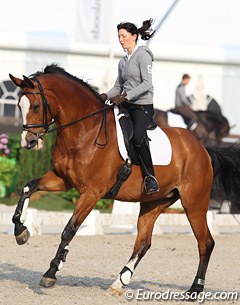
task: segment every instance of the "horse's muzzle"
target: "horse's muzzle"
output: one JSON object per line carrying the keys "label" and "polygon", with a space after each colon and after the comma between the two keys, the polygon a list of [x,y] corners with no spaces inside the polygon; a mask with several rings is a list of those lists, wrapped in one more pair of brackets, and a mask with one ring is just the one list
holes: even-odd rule
{"label": "horse's muzzle", "polygon": [[32,134],[28,137],[27,141],[27,145],[24,147],[29,150],[31,149],[33,149],[37,150],[42,148],[43,146],[43,141],[38,135]]}

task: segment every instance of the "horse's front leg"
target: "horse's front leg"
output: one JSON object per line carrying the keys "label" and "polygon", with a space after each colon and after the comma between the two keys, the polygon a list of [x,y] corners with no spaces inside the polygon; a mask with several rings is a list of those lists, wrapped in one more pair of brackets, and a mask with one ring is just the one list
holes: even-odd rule
{"label": "horse's front leg", "polygon": [[47,271],[43,276],[40,282],[40,285],[46,288],[53,287],[57,280],[56,275],[57,271],[58,271],[62,268],[63,264],[66,260],[66,256],[68,253],[69,244],[75,235],[78,229],[84,220],[92,210],[97,202],[98,198],[97,196],[88,191],[87,194],[82,194],[78,202],[73,214],[68,223],[64,229],[61,236],[61,242],[59,246],[56,254],[54,258],[50,263],[50,267]]}
{"label": "horse's front leg", "polygon": [[30,236],[29,232],[27,228],[24,224],[26,217],[27,208],[29,203],[30,197],[32,194],[38,191],[64,191],[68,189],[65,183],[62,178],[58,177],[54,171],[50,171],[41,177],[42,178],[35,179],[27,183],[23,189],[22,194],[19,200],[14,214],[12,220],[15,226],[14,233],[16,240],[19,245],[25,244]]}

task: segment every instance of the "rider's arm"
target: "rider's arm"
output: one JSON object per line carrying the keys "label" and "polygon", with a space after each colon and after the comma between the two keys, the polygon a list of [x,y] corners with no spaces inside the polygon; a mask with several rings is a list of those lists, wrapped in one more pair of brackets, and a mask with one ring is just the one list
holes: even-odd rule
{"label": "rider's arm", "polygon": [[118,71],[118,76],[115,82],[114,87],[110,89],[107,93],[108,99],[112,98],[122,93],[123,89],[123,80],[121,76],[121,73],[120,64],[119,62]]}
{"label": "rider's arm", "polygon": [[185,105],[190,106],[189,100],[188,99],[185,93],[185,89],[184,86],[179,86],[177,89],[177,95],[176,102],[176,106],[180,106]]}

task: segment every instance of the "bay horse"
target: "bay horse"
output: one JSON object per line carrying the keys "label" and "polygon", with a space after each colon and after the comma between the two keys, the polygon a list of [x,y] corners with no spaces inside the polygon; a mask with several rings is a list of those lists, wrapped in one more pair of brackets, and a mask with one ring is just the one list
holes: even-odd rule
{"label": "bay horse", "polygon": [[[200,110],[198,111],[193,111],[196,115],[198,123],[197,127],[196,127],[192,132],[202,144],[207,145],[221,145],[222,139],[228,135],[230,131],[230,126],[228,121],[221,113],[217,113],[212,111],[207,111]],[[168,119],[168,111],[164,111],[159,109],[154,109],[154,119],[158,125],[158,126],[162,128],[167,127],[174,127],[169,124]]]}
{"label": "bay horse", "polygon": [[[40,281],[40,285],[44,287],[53,287],[57,280],[56,274],[66,260],[69,244],[84,220],[93,209],[97,201],[107,193],[113,185],[119,170],[125,161],[121,157],[118,150],[114,115],[111,107],[104,105],[99,95],[89,84],[67,72],[57,65],[48,65],[42,72],[38,72],[28,77],[19,78],[9,75],[14,84],[21,88],[18,104],[23,116],[23,129],[21,145],[28,149],[42,149],[44,137],[49,131],[50,125],[54,122],[57,130],[56,142],[52,151],[53,169],[42,176],[27,183],[24,187],[13,217],[15,228],[14,233],[18,244],[25,244],[29,237],[29,233],[24,223],[25,216],[30,196],[36,191],[67,191],[72,188],[78,189],[81,195],[70,219],[63,231],[58,249],[48,269]],[[162,212],[180,198],[187,217],[198,243],[199,257],[199,263],[195,278],[188,292],[191,296],[198,294],[203,291],[208,264],[214,245],[214,241],[209,230],[206,217],[210,198],[227,198],[239,204],[240,192],[240,148],[224,151],[206,150],[204,146],[187,130],[180,128],[165,128],[164,131],[169,138],[172,146],[172,158],[170,164],[166,166],[155,166],[156,177],[160,186],[160,192],[146,195],[142,186],[143,181],[140,167],[132,164],[132,172],[113,199],[123,201],[140,202],[140,211],[137,224],[138,231],[132,254],[130,258],[108,290],[113,295],[121,295],[123,286],[128,285],[135,269],[151,245],[152,233],[155,221]]]}

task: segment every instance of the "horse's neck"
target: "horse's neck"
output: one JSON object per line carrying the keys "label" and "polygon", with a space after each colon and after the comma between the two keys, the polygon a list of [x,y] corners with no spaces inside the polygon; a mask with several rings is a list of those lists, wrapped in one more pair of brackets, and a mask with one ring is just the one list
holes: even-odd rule
{"label": "horse's neck", "polygon": [[[58,98],[58,112],[55,118],[56,124],[58,129],[64,128],[60,134],[67,142],[70,137],[74,146],[74,142],[82,140],[83,141],[87,133],[97,128],[100,123],[101,118],[101,114],[91,116],[88,118],[86,117],[99,110],[103,107],[94,95],[85,88],[81,88],[79,85],[79,94],[76,94],[77,90],[69,90],[69,88],[66,89],[66,92],[61,91],[57,96]],[[70,127],[63,128],[64,125],[69,124],[70,122]],[[66,96],[67,98],[62,97]]]}
{"label": "horse's neck", "polygon": [[[87,116],[94,112],[102,107],[101,103],[97,99],[87,88],[82,87],[78,84],[73,83],[74,87],[69,86],[69,87],[65,85],[66,88],[61,90],[57,95],[58,101],[58,111],[56,121],[60,126],[76,120]],[[84,120],[77,125],[83,124],[92,125]]]}

